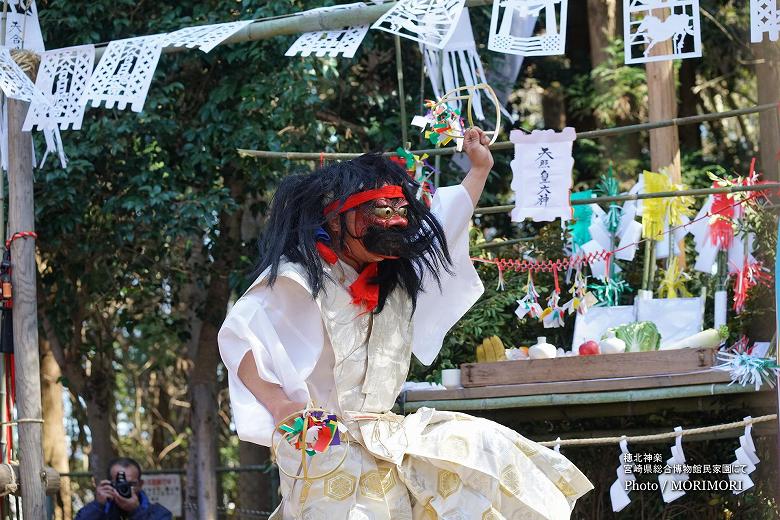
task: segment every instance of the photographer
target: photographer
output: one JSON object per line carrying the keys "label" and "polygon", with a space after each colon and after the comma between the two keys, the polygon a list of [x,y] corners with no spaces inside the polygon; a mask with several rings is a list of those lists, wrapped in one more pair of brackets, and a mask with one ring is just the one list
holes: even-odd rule
{"label": "photographer", "polygon": [[109,480],[104,480],[99,483],[95,493],[96,499],[81,509],[77,515],[75,520],[172,520],[172,513],[159,504],[151,504],[146,495],[141,491],[142,485],[140,465],[134,460],[129,458],[118,458],[111,461],[108,471]]}

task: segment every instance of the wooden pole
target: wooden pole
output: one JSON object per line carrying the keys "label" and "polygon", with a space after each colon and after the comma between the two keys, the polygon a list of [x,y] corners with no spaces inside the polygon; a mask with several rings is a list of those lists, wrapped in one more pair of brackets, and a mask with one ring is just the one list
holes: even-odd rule
{"label": "wooden pole", "polygon": [[[12,283],[14,291],[13,308],[14,356],[16,376],[20,471],[22,491],[22,510],[24,518],[41,519],[46,517],[45,503],[44,460],[42,445],[42,416],[37,315],[35,241],[27,237],[13,241],[11,245],[12,268]],[[8,106],[9,235],[24,231],[34,231],[33,171],[32,142],[31,134],[21,130],[28,108],[28,103],[18,100],[8,99]]]}
{"label": "wooden pole", "polygon": [[[766,36],[761,43],[752,45],[759,61],[756,66],[757,94],[759,103],[774,104],[780,103],[780,42],[771,42]],[[762,173],[765,180],[780,180],[780,114],[778,110],[761,113],[759,117],[760,130],[759,147],[760,160],[759,169]]]}
{"label": "wooden pole", "polygon": [[[19,440],[18,453],[20,464],[20,483],[22,490],[22,513],[25,518],[43,518],[45,513],[45,499],[47,478],[44,462],[42,435],[42,411],[37,314],[35,243],[31,237],[12,240],[10,247],[12,262],[11,278],[13,290],[13,312],[12,316],[15,376],[17,401],[17,428]],[[29,103],[8,98],[8,205],[9,209],[8,237],[20,232],[34,232],[33,165],[32,134],[21,130],[29,107]],[[36,55],[22,51],[11,51],[14,58],[23,70],[34,80],[38,59]]]}

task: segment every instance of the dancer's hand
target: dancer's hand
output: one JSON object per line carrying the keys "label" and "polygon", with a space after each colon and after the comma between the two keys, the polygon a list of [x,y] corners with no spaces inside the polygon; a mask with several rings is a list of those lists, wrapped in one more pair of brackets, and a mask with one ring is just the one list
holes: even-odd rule
{"label": "dancer's hand", "polygon": [[471,163],[472,170],[477,169],[485,172],[489,172],[493,165],[494,161],[492,154],[489,148],[490,139],[483,130],[477,127],[474,127],[467,130],[464,137],[463,149],[469,158]]}
{"label": "dancer's hand", "polygon": [[[302,412],[306,407],[306,403],[287,400],[276,403],[271,411],[276,425],[279,424],[293,414],[297,412]],[[294,418],[293,419],[285,422],[285,424],[291,423]]]}

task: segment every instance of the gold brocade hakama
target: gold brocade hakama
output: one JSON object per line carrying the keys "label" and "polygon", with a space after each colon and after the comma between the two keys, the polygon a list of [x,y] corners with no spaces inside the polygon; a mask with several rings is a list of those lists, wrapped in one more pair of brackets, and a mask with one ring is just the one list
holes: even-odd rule
{"label": "gold brocade hakama", "polygon": [[[389,296],[382,312],[376,315],[361,313],[352,303],[346,288],[355,275],[328,269],[331,281],[316,298],[334,358],[334,390],[326,402],[314,404],[337,414],[350,440],[350,447],[333,447],[308,459],[307,474],[317,476],[339,468],[324,477],[298,481],[280,473],[283,501],[271,519],[298,520],[504,520],[569,519],[575,500],[593,488],[590,482],[565,456],[526,439],[514,431],[492,421],[463,414],[423,408],[404,417],[389,412],[406,378],[411,357],[410,303],[396,291]],[[301,453],[282,441],[276,460],[288,472],[301,474]],[[305,277],[296,266],[288,264],[279,272],[306,287]]]}

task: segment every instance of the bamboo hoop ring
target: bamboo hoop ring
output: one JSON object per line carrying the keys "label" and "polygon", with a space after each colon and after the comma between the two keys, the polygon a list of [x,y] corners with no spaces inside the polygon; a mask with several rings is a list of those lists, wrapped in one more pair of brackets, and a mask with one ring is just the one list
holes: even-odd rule
{"label": "bamboo hoop ring", "polygon": [[[469,128],[474,128],[473,113],[473,99],[474,93],[480,90],[486,91],[496,110],[496,122],[494,130],[482,131],[487,135],[492,135],[490,145],[494,144],[497,139],[500,130],[501,118],[500,103],[495,92],[489,84],[485,83],[481,83],[476,85],[468,85],[456,88],[449,91],[435,103],[434,107],[452,101],[467,99],[467,109],[466,114]],[[464,129],[464,134],[457,134],[450,132],[444,132],[444,135],[455,138],[463,138],[466,129]],[[468,95],[455,95],[463,90],[468,91]]]}
{"label": "bamboo hoop ring", "polygon": [[[321,412],[324,414],[329,414],[329,412],[321,408],[308,407],[301,411],[292,413],[286,417],[276,425],[272,435],[271,444],[272,456],[276,463],[279,471],[286,476],[295,480],[302,480],[306,481],[324,478],[336,472],[345,462],[351,443],[348,435],[345,435],[346,443],[344,447],[344,453],[338,463],[330,470],[324,473],[313,476],[308,475],[308,470],[306,462],[306,456],[305,439],[308,428],[308,419],[310,412]],[[304,418],[304,427],[301,433],[303,440],[303,446],[301,450],[301,466],[298,471],[303,470],[303,475],[298,474],[294,474],[285,470],[279,462],[278,451],[281,442],[286,440],[282,434],[274,444],[274,437],[280,430],[282,425],[299,416]]]}

